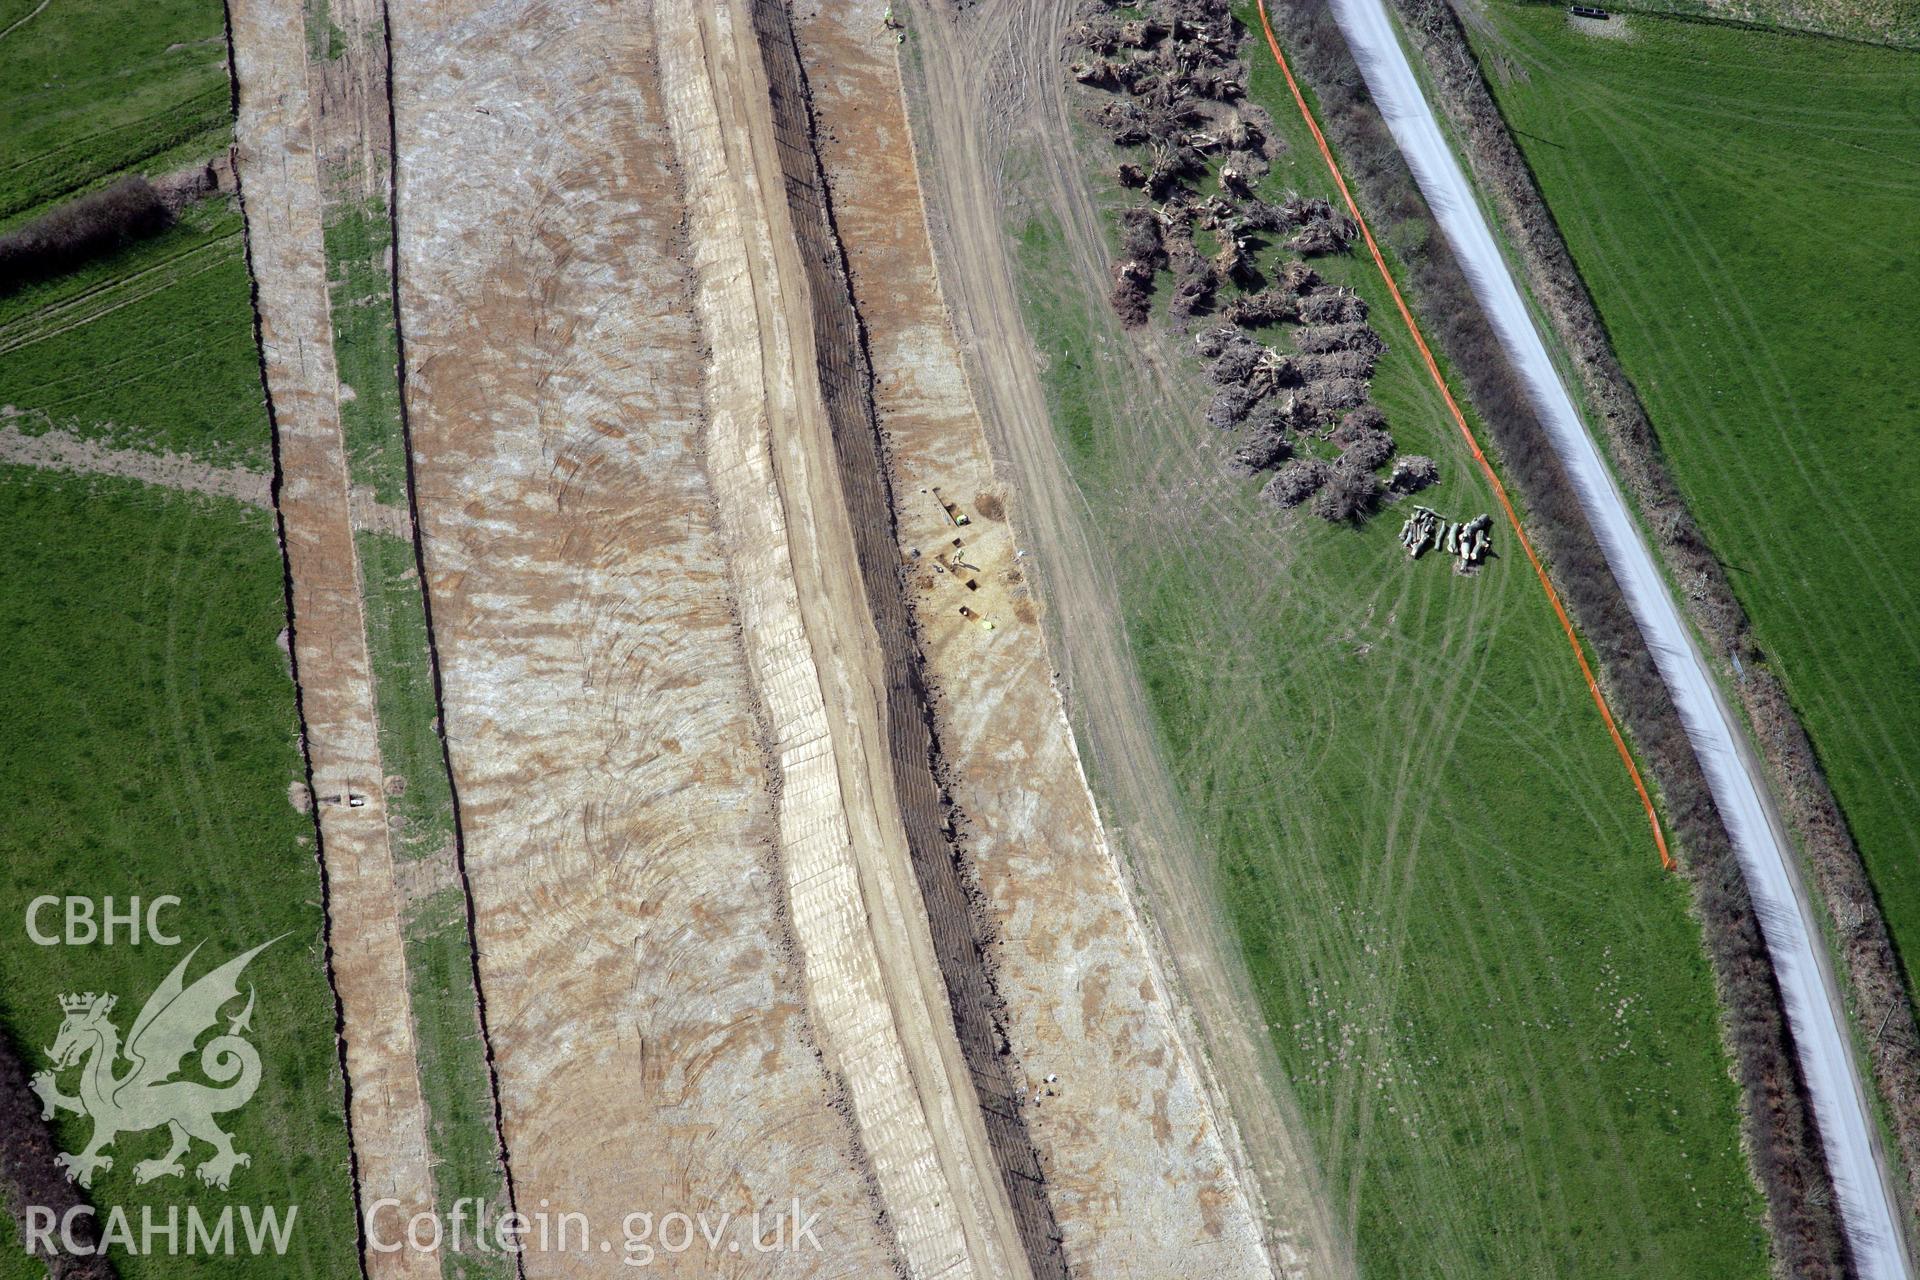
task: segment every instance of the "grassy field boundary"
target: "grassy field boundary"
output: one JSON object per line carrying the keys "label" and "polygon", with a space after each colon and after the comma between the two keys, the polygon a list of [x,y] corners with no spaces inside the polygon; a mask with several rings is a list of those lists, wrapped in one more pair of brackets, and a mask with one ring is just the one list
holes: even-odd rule
{"label": "grassy field boundary", "polygon": [[[1550,343],[1578,376],[1575,385],[1605,428],[1598,439],[1672,583],[1691,585],[1677,593],[1722,686],[1743,713],[1750,739],[1758,748],[1819,901],[1822,932],[1846,979],[1854,1037],[1880,1093],[1876,1110],[1889,1122],[1900,1182],[1905,1191],[1909,1238],[1920,1238],[1913,1215],[1920,1200],[1920,1098],[1911,1083],[1920,1079],[1920,1029],[1915,1027],[1914,1006],[1857,843],[1782,682],[1766,663],[1730,582],[1683,500],[1639,391],[1620,362],[1605,322],[1473,53],[1457,12],[1444,0],[1394,0],[1403,33],[1436,94],[1452,138],[1496,217],[1492,221],[1522,272]],[[1656,15],[1674,21],[1707,22],[1697,17]]]}

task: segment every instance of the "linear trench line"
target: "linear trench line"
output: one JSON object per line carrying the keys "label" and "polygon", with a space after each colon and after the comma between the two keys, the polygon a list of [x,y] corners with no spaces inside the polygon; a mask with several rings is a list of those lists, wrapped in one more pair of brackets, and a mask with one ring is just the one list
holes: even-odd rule
{"label": "linear trench line", "polygon": [[1663,868],[1670,871],[1676,869],[1653,801],[1588,661],[1566,609],[1523,528],[1505,488],[1489,462],[1445,380],[1351,192],[1279,46],[1269,20],[1264,0],[1256,0],[1266,41],[1350,213],[1360,229],[1373,260],[1430,375],[1504,511],[1515,536],[1529,560],[1564,631],[1590,693],[1644,807]]}

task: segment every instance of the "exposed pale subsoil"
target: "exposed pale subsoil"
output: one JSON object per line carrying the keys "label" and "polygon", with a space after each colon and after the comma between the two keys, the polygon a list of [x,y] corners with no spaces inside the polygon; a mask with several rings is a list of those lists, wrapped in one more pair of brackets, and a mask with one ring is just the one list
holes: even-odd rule
{"label": "exposed pale subsoil", "polygon": [[[798,25],[834,207],[869,345],[880,423],[887,440],[901,552],[909,568],[919,641],[936,694],[937,730],[967,853],[998,937],[993,958],[1026,1115],[1075,1272],[1098,1276],[1266,1275],[1257,1219],[1227,1153],[1212,1109],[1087,791],[1056,689],[1031,592],[934,271],[891,36],[875,3],[805,7]],[[955,526],[941,499],[968,515],[968,526]]]}
{"label": "exposed pale subsoil", "polygon": [[[683,189],[663,96],[663,65],[701,67],[683,45],[663,59],[657,39],[689,39],[694,14],[569,1],[519,10],[449,2],[393,10],[400,286],[417,488],[480,951],[519,1205],[577,1209],[606,1234],[633,1210],[748,1214],[799,1197],[824,1248],[764,1255],[658,1254],[653,1269],[673,1275],[877,1275],[895,1267],[891,1237],[877,1221],[857,1139],[818,1056],[789,948],[780,861],[787,798],[765,749],[709,475],[703,397],[711,352],[699,326]],[[529,1276],[621,1274],[614,1255],[529,1253]]]}
{"label": "exposed pale subsoil", "polygon": [[909,82],[929,135],[930,158],[921,171],[945,288],[989,439],[1021,482],[1012,506],[1022,535],[1036,550],[1026,576],[1044,573],[1036,592],[1074,620],[1071,641],[1057,652],[1072,704],[1098,754],[1094,770],[1111,780],[1113,804],[1173,975],[1200,1031],[1216,1112],[1233,1118],[1246,1185],[1257,1189],[1267,1240],[1276,1259],[1318,1274],[1351,1271],[1350,1252],[1319,1196],[1308,1144],[1288,1101],[1289,1087],[1272,1052],[1230,933],[1212,906],[1211,869],[1181,814],[1116,610],[1110,566],[1084,527],[1079,498],[1059,455],[1007,255],[1001,178],[1012,120],[1022,121],[1020,142],[1037,153],[1075,253],[1085,256],[1095,279],[1104,268],[1105,249],[1072,146],[1054,51],[1073,7],[1067,0],[1036,6],[991,2],[970,8],[959,21],[946,4],[931,0],[913,6],[919,57]]}
{"label": "exposed pale subsoil", "polygon": [[[392,1197],[406,1215],[431,1205],[433,1182],[410,1010],[353,530],[346,457],[337,406],[319,192],[301,29],[270,7],[241,0],[229,7],[238,95],[236,151],[281,481],[277,497],[292,591],[293,655],[301,690],[301,711],[330,897],[328,932],[334,985],[340,1001],[359,1194],[362,1204]],[[437,1277],[437,1255],[408,1250],[365,1257],[370,1275]]]}
{"label": "exposed pale subsoil", "polygon": [[915,980],[933,967],[901,820],[893,809],[884,729],[874,697],[880,658],[857,578],[833,460],[832,430],[811,373],[814,342],[806,283],[786,215],[782,174],[766,112],[768,89],[750,21],[730,7],[662,10],[661,78],[688,189],[701,318],[711,350],[707,382],[708,466],[728,543],[748,654],[779,762],[781,853],[814,1024],[829,1064],[843,1081],[907,1268],[914,1275],[1015,1274],[1021,1258],[984,1130],[972,1116],[971,1092],[937,985]]}
{"label": "exposed pale subsoil", "polygon": [[816,145],[806,82],[787,7],[781,0],[753,0],[753,21],[767,65],[772,119],[793,231],[807,279],[815,337],[815,371],[831,428],[832,450],[848,519],[853,560],[879,650],[878,680],[888,765],[938,969],[922,972],[944,986],[955,1033],[1027,1260],[1038,1278],[1064,1277],[1066,1265],[1044,1179],[1022,1113],[1005,1035],[995,1019],[999,999],[986,964],[983,924],[970,904],[978,889],[964,876],[936,768],[938,758],[923,671],[909,612],[894,525],[893,499],[871,392],[872,372]]}

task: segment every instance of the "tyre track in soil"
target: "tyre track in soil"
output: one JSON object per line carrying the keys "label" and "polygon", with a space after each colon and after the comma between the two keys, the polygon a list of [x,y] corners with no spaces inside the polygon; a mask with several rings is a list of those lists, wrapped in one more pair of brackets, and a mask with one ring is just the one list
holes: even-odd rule
{"label": "tyre track in soil", "polygon": [[[900,559],[908,565],[908,601],[935,727],[940,783],[950,793],[963,879],[974,903],[1009,1047],[1008,1074],[1029,1103],[1023,1111],[1073,1273],[1101,1277],[1243,1276],[1271,1274],[1253,1207],[1230,1162],[1197,1067],[1180,1038],[1171,1001],[1081,772],[1031,592],[934,268],[894,39],[883,24],[882,0],[797,7],[794,24],[810,92],[815,135],[869,358]],[[952,526],[932,495],[935,488],[971,515],[966,528]],[[958,611],[961,604],[996,624],[990,634]],[[957,574],[931,567],[944,555]]]}
{"label": "tyre track in soil", "polygon": [[[93,475],[132,479],[155,487],[225,498],[263,510],[273,509],[272,474],[239,466],[217,466],[185,455],[142,448],[120,448],[55,427],[29,435],[10,423],[0,426],[0,463],[80,475]],[[350,522],[355,531],[375,531],[409,537],[406,509],[376,501],[368,488],[356,486],[349,489]]]}
{"label": "tyre track in soil", "polygon": [[1830,1169],[1854,1268],[1864,1275],[1909,1275],[1912,1270],[1881,1130],[1874,1121],[1833,961],[1820,937],[1802,872],[1752,744],[1739,727],[1620,492],[1532,321],[1458,161],[1454,158],[1384,7],[1351,1],[1333,6],[1342,32],[1438,220],[1463,260],[1473,263],[1472,283],[1540,411],[1550,441],[1574,478],[1576,491],[1671,693],[1725,823],[1761,922]]}
{"label": "tyre track in soil", "polygon": [[[358,1207],[390,1197],[405,1216],[433,1207],[433,1179],[412,1022],[352,518],[349,476],[339,417],[311,101],[308,96],[302,26],[257,0],[233,0],[228,9],[236,100],[236,160],[277,468],[275,495],[291,591],[291,635],[303,732],[327,885],[330,969],[340,1012]],[[439,1277],[437,1252],[363,1253],[362,1267],[370,1277]],[[317,798],[363,796],[358,807]]]}
{"label": "tyre track in soil", "polygon": [[1073,624],[1056,649],[1072,709],[1092,756],[1091,773],[1106,780],[1114,834],[1122,836],[1152,931],[1195,1025],[1215,1109],[1247,1185],[1258,1190],[1270,1250],[1280,1243],[1302,1251],[1304,1272],[1352,1275],[1351,1246],[1334,1222],[1284,1073],[1270,1042],[1254,1030],[1265,1025],[1228,927],[1215,913],[1211,867],[1182,813],[1117,612],[1110,560],[1085,531],[1085,501],[1064,469],[1005,245],[1002,167],[1010,119],[1027,121],[1019,141],[1038,149],[1042,174],[1078,257],[1104,256],[1099,228],[1083,192],[1054,51],[1073,5],[1061,0],[1036,8],[991,0],[957,19],[942,0],[915,0],[913,26],[922,65],[914,69],[913,92],[922,100],[931,153],[922,170],[942,277],[968,362],[969,377],[994,447],[1020,481],[1022,536],[1032,546],[1039,593]]}
{"label": "tyre track in soil", "polygon": [[[896,1269],[844,1100],[815,1048],[781,884],[777,815],[781,780],[761,729],[712,488],[702,390],[711,356],[697,322],[683,183],[662,97],[661,18],[649,3],[573,0],[512,8],[472,0],[432,0],[391,9],[398,279],[418,507],[443,687],[446,740],[459,793],[475,931],[518,1203],[581,1212],[603,1239],[633,1210],[750,1216],[800,1196],[821,1250],[658,1253],[651,1265],[669,1276],[871,1276]],[[626,1274],[619,1252],[529,1252],[529,1277]]]}

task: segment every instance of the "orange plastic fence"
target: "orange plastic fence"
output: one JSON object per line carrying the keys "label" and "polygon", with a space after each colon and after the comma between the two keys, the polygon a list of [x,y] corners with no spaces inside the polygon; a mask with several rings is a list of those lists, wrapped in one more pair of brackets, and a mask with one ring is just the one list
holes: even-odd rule
{"label": "orange plastic fence", "polygon": [[1425,339],[1401,293],[1280,48],[1268,18],[1264,0],[1256,0],[1266,41],[1349,211],[1360,230],[1374,262],[1433,381],[1506,514],[1514,534],[1532,566],[1567,637],[1585,682],[1644,806],[1663,867],[1671,871],[1675,867],[1653,802],[1584,652],[1567,611],[1522,526],[1501,480],[1493,469],[1450,390]]}

